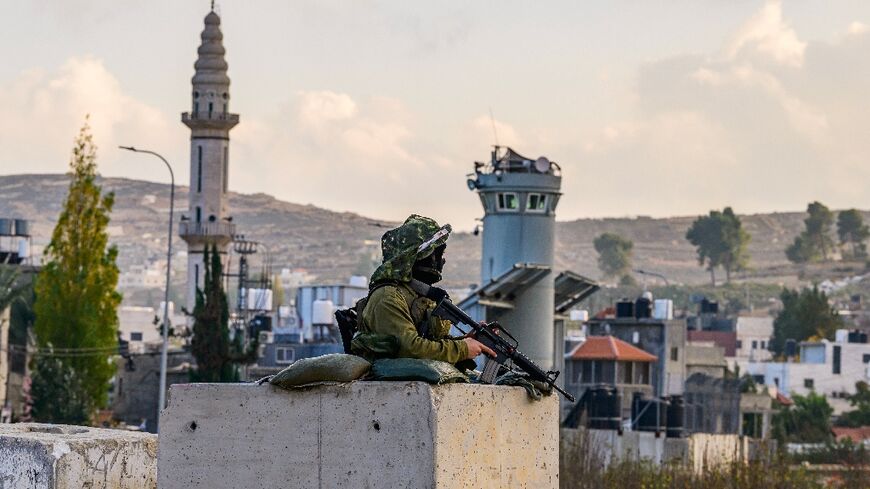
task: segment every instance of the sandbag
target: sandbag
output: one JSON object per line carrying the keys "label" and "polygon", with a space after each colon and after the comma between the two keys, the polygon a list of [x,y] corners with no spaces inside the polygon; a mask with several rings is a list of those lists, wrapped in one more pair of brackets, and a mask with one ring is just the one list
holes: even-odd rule
{"label": "sandbag", "polygon": [[380,359],[373,362],[369,380],[396,381],[422,381],[432,384],[440,384],[462,382],[469,382],[468,377],[451,364],[446,362],[426,359],[397,358],[393,359]]}
{"label": "sandbag", "polygon": [[368,373],[371,367],[370,363],[359,356],[339,353],[334,353],[311,358],[306,358],[298,360],[272,377],[269,381],[272,385],[284,388],[291,388],[319,382],[348,382],[359,379]]}

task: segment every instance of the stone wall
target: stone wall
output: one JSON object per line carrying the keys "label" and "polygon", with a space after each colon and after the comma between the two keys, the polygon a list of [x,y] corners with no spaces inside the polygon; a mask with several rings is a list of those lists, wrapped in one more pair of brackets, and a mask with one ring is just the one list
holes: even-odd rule
{"label": "stone wall", "polygon": [[554,488],[558,487],[559,441],[557,397],[550,396],[537,403],[530,400],[522,388],[465,384],[434,386],[419,382],[357,382],[348,384],[287,391],[267,385],[243,384],[182,384],[171,386],[168,407],[161,413],[158,480],[162,489],[262,487],[289,488],[349,487],[382,488]]}

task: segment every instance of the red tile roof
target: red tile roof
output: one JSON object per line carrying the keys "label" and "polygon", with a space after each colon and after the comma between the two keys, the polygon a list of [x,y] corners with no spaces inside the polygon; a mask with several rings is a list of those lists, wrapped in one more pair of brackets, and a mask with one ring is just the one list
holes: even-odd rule
{"label": "red tile roof", "polygon": [[862,426],[853,428],[847,427],[832,427],[832,431],[837,441],[841,441],[847,437],[856,443],[860,443],[870,438],[870,426]]}
{"label": "red tile roof", "polygon": [[657,357],[649,353],[612,336],[588,336],[584,342],[571,353],[571,359],[586,360],[611,360],[628,361],[655,362]]}

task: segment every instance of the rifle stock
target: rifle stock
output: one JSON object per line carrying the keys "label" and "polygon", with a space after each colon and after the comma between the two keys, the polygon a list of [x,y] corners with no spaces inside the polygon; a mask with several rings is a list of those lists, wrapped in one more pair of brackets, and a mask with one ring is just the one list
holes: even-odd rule
{"label": "rifle stock", "polygon": [[481,380],[486,383],[493,383],[498,366],[510,360],[514,366],[528,374],[531,379],[537,381],[545,383],[558,392],[571,402],[575,402],[575,398],[557,385],[556,380],[561,372],[555,371],[545,371],[518,350],[518,343],[509,332],[496,322],[480,324],[453,303],[445,290],[425,284],[416,280],[411,280],[411,287],[418,293],[437,303],[433,313],[437,316],[449,321],[455,325],[462,324],[469,326],[473,331],[473,337],[497,353],[496,358],[488,358]]}

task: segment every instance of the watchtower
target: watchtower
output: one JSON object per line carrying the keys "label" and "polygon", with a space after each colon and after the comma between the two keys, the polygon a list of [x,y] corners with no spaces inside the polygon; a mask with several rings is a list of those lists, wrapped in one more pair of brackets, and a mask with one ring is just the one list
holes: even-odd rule
{"label": "watchtower", "polygon": [[545,369],[555,366],[554,345],[562,339],[555,336],[554,321],[555,293],[553,267],[554,263],[555,211],[560,196],[561,168],[544,157],[532,159],[523,156],[512,149],[495,146],[488,163],[475,163],[475,172],[468,180],[469,189],[477,192],[484,208],[481,274],[481,285],[474,296],[475,302],[463,301],[467,306],[476,307],[476,315],[479,319],[498,320],[516,337],[524,353]]}

